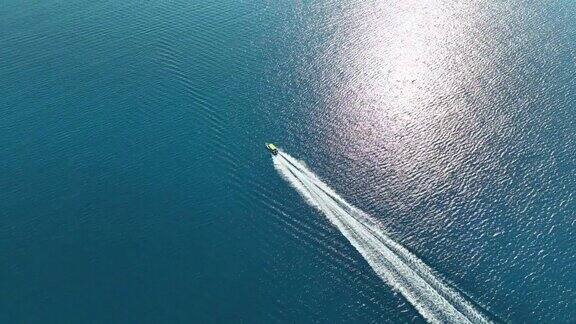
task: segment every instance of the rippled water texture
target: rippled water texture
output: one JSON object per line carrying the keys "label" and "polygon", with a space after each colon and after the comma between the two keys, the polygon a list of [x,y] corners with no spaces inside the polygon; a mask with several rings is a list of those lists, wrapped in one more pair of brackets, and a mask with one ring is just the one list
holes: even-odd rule
{"label": "rippled water texture", "polygon": [[516,322],[576,322],[575,238],[576,120],[576,3],[569,1],[532,2],[366,1],[266,2],[226,1],[167,1],[5,0],[0,7],[0,264],[0,322],[18,323],[43,322],[424,322],[424,318],[406,298],[386,284],[345,236],[321,213],[309,206],[277,173],[263,143],[272,141],[304,162],[348,203],[371,215],[391,240],[398,242],[474,305],[500,320]]}

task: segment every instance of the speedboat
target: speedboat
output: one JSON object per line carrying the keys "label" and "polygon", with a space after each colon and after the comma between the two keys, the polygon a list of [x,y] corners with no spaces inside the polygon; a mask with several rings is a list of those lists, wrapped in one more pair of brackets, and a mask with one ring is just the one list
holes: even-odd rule
{"label": "speedboat", "polygon": [[274,144],[270,143],[266,143],[266,147],[271,154],[273,155],[277,155],[278,153],[278,149]]}

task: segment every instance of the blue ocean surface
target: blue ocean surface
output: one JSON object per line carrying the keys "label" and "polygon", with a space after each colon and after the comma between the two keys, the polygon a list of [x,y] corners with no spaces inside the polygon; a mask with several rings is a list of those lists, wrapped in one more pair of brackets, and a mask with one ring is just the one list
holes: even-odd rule
{"label": "blue ocean surface", "polygon": [[[354,323],[426,322],[420,298],[404,289],[415,277],[398,274],[398,286],[386,280],[388,258],[372,259],[361,245],[380,235],[403,247],[395,250],[405,261],[417,260],[430,269],[428,277],[442,282],[493,322],[568,323],[576,321],[576,2],[555,0],[543,3],[515,0],[499,2],[411,1],[171,1],[3,0],[0,8],[0,322],[5,323]],[[263,145],[271,141],[299,161],[300,169],[312,173],[339,196],[340,207],[330,205],[333,195],[291,184]],[[381,234],[336,225],[337,217],[347,218],[352,205],[381,229]]]}

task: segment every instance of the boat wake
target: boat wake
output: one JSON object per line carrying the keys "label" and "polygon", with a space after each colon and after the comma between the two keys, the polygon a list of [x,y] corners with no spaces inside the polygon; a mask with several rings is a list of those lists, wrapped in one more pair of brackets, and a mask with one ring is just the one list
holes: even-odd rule
{"label": "boat wake", "polygon": [[435,323],[491,323],[490,319],[479,309],[456,290],[452,288],[429,267],[405,248],[393,240],[381,230],[380,226],[367,214],[348,203],[320,179],[300,161],[286,153],[281,151],[273,158],[274,166],[281,175],[285,179],[305,198],[308,203],[323,213],[333,225],[337,227],[341,232],[366,260],[382,280],[405,297],[428,322]]}

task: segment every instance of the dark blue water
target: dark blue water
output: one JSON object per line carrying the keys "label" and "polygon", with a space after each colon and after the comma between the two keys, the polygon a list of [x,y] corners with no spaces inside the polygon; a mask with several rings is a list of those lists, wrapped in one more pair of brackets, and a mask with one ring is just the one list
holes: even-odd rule
{"label": "dark blue water", "polygon": [[399,294],[393,292],[325,216],[310,207],[277,173],[262,143],[271,140],[304,162],[351,203],[380,220],[390,235],[496,319],[515,322],[576,322],[576,201],[576,37],[575,2],[555,1],[537,5],[522,1],[465,3],[404,1],[344,2],[144,1],[47,1],[5,0],[0,7],[0,280],[0,321],[16,323],[77,322],[423,322],[421,315]]}

